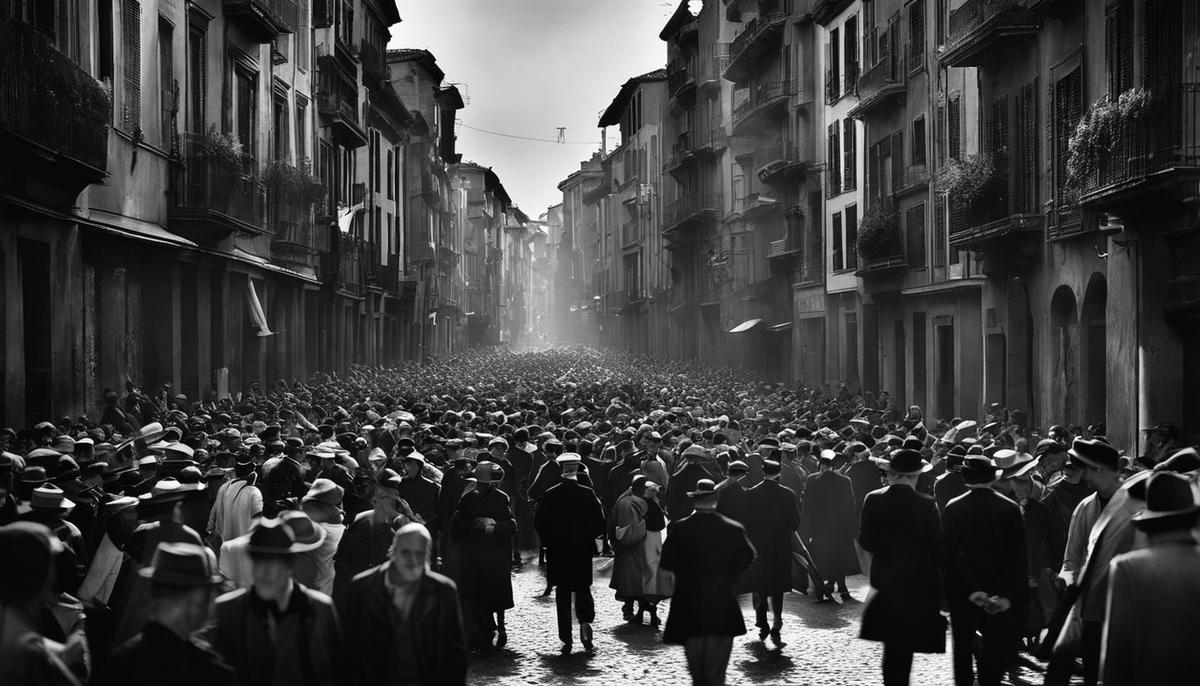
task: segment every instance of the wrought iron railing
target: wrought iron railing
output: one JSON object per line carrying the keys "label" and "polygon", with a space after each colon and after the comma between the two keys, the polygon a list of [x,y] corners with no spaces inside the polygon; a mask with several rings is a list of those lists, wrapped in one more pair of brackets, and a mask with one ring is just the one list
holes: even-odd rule
{"label": "wrought iron railing", "polygon": [[752,19],[746,23],[741,33],[730,43],[729,50],[730,60],[735,61],[745,52],[747,48],[766,32],[774,28],[788,17],[785,13],[776,11],[766,13]]}
{"label": "wrought iron railing", "polygon": [[720,193],[710,190],[685,195],[667,204],[664,208],[664,219],[667,226],[673,225],[704,212],[717,212],[721,211],[722,197]]}
{"label": "wrought iron railing", "polygon": [[241,11],[247,10],[257,16],[267,18],[274,24],[282,28],[284,33],[291,33],[296,30],[299,23],[299,8],[297,0],[224,0],[225,7]]}
{"label": "wrought iron railing", "polygon": [[733,125],[736,127],[752,116],[761,108],[775,103],[796,93],[796,85],[794,80],[781,80],[760,82],[750,85],[747,97],[736,106],[733,113]]}
{"label": "wrought iron railing", "polygon": [[823,279],[824,273],[822,260],[820,255],[805,255],[801,259],[797,260],[793,274],[793,285],[799,287],[815,285],[821,283]]}
{"label": "wrought iron railing", "polygon": [[999,14],[1008,10],[1023,7],[1025,0],[968,0],[950,12],[947,30],[947,46],[953,46],[976,29]]}
{"label": "wrought iron railing", "polygon": [[111,101],[102,86],[77,64],[57,49],[45,35],[19,19],[0,19],[0,100],[0,128],[56,153],[76,160],[103,172],[107,169],[107,140],[112,114]]}
{"label": "wrought iron railing", "polygon": [[889,52],[884,52],[876,63],[863,72],[858,81],[858,90],[860,98],[865,100],[876,93],[885,86],[904,83],[904,70],[902,64],[897,64],[893,61]]}
{"label": "wrought iron railing", "polygon": [[180,136],[180,146],[173,176],[172,193],[172,203],[174,208],[182,210],[215,212],[260,230],[264,229],[264,191],[256,175],[244,173],[244,169],[231,168],[209,153],[201,135],[185,133]]}

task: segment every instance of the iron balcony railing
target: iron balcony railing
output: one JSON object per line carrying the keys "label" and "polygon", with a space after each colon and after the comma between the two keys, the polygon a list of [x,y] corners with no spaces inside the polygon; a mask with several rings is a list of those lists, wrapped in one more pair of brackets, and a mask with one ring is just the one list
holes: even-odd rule
{"label": "iron balcony railing", "polygon": [[264,194],[262,186],[256,175],[245,173],[245,166],[241,169],[232,169],[209,154],[201,135],[185,133],[180,135],[180,146],[173,176],[173,207],[180,210],[213,212],[232,219],[260,231],[264,228]]}
{"label": "iron balcony railing", "polygon": [[793,282],[794,286],[801,287],[816,285],[822,283],[824,273],[822,260],[820,255],[806,255],[797,260],[795,268],[793,272]]}
{"label": "iron balcony railing", "polygon": [[988,21],[1000,14],[1007,11],[1023,7],[1026,0],[967,0],[962,5],[950,12],[947,30],[947,46],[951,47]]}
{"label": "iron balcony railing", "polygon": [[746,23],[742,31],[731,43],[729,47],[730,61],[735,61],[756,41],[768,31],[773,29],[781,22],[786,20],[787,16],[784,12],[775,11],[766,13],[752,19]]}
{"label": "iron balcony railing", "polygon": [[695,84],[696,74],[696,59],[692,58],[672,60],[667,67],[667,75],[668,91],[673,97],[687,86]]}
{"label": "iron balcony railing", "polygon": [[878,61],[864,72],[858,79],[858,92],[861,99],[866,100],[886,86],[904,83],[904,74],[903,65],[893,61],[889,52],[885,52]]}
{"label": "iron balcony railing", "polygon": [[755,166],[758,171],[771,163],[783,161],[794,161],[799,159],[796,145],[792,142],[779,139],[772,143],[756,150],[755,155]]}
{"label": "iron balcony railing", "polygon": [[250,16],[258,17],[269,22],[282,33],[293,33],[299,25],[299,6],[297,0],[225,0],[224,5],[226,9]]}
{"label": "iron balcony railing", "polygon": [[311,206],[307,206],[293,194],[281,190],[268,188],[266,195],[268,221],[274,234],[272,242],[311,252],[315,250],[315,244],[313,226],[313,214]]}
{"label": "iron balcony railing", "polygon": [[733,113],[733,126],[736,127],[754,115],[759,109],[776,103],[786,98],[796,94],[796,85],[794,80],[782,80],[756,83],[750,86],[748,96],[736,106]]}
{"label": "iron balcony railing", "polygon": [[93,168],[103,175],[107,167],[108,148],[107,142],[112,113],[110,99],[104,88],[82,68],[57,49],[45,35],[19,19],[0,20],[0,120],[0,128],[52,152],[75,160]]}
{"label": "iron balcony railing", "polygon": [[320,262],[322,277],[326,283],[356,295],[362,295],[364,284],[363,264],[364,252],[364,242],[360,239],[342,231],[335,225],[328,228],[331,233],[330,242],[332,250],[320,253]]}
{"label": "iron balcony railing", "polygon": [[664,208],[665,223],[668,227],[705,212],[720,212],[722,203],[721,193],[711,190],[687,194],[667,204]]}

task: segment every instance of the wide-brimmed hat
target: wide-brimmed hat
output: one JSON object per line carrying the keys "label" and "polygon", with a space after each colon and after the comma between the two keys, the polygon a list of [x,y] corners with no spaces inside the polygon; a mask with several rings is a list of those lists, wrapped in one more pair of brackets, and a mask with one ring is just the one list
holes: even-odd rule
{"label": "wide-brimmed hat", "polygon": [[486,460],[478,463],[475,469],[475,477],[478,483],[499,483],[504,480],[505,473],[502,467],[495,463]]}
{"label": "wide-brimmed hat", "polygon": [[118,452],[134,444],[136,441],[141,440],[149,444],[159,440],[164,436],[166,432],[161,423],[156,422],[152,422],[133,432],[120,443],[116,447]]}
{"label": "wide-brimmed hat", "polygon": [[982,456],[970,456],[963,459],[960,471],[964,482],[976,484],[990,483],[997,480],[1002,471],[992,459]]}
{"label": "wide-brimmed hat", "polygon": [[138,570],[139,575],[150,580],[153,585],[181,588],[188,588],[204,586],[214,586],[223,582],[223,576],[213,571],[209,551],[202,546],[192,543],[163,542],[159,544],[150,567]]}
{"label": "wide-brimmed hat", "polygon": [[291,530],[295,540],[294,544],[295,552],[306,552],[318,548],[325,540],[327,533],[324,527],[317,525],[305,512],[298,510],[289,510],[282,513],[279,518]]}
{"label": "wide-brimmed hat", "polygon": [[[1132,517],[1134,523],[1163,521],[1171,518],[1188,519],[1200,510],[1196,492],[1190,479],[1181,475],[1169,472],[1153,473],[1148,479],[1146,487],[1146,509]],[[1181,525],[1187,526],[1191,523],[1180,521]]]}
{"label": "wide-brimmed hat", "polygon": [[427,464],[427,461],[425,457],[421,452],[415,450],[401,457],[402,461],[414,461],[423,466]]}
{"label": "wide-brimmed hat", "polygon": [[1002,470],[1002,479],[1015,478],[1025,475],[1035,467],[1037,463],[1033,456],[1010,449],[999,449],[992,456],[997,467]]}
{"label": "wide-brimmed hat", "polygon": [[139,499],[143,505],[163,504],[183,499],[191,490],[186,488],[175,478],[168,477],[157,481],[153,485],[150,492],[139,495]]}
{"label": "wide-brimmed hat", "polygon": [[1057,441],[1052,439],[1047,438],[1039,441],[1035,448],[1034,455],[1036,457],[1051,453],[1067,453],[1067,448]]}
{"label": "wide-brimmed hat", "polygon": [[302,503],[314,502],[341,508],[344,496],[344,489],[328,478],[317,478],[302,499]]}
{"label": "wide-brimmed hat", "polygon": [[205,490],[207,487],[204,474],[197,465],[188,465],[179,471],[176,477],[180,483],[183,490],[192,492]]}
{"label": "wide-brimmed hat", "polygon": [[320,545],[301,544],[296,541],[297,537],[293,529],[280,518],[264,518],[251,530],[244,550],[251,555],[265,555],[284,556],[293,555],[297,553],[309,551]]}
{"label": "wide-brimmed hat", "polygon": [[892,473],[899,475],[914,475],[930,471],[933,467],[928,461],[924,460],[919,451],[901,448],[893,451],[889,457],[876,460],[877,464]]}
{"label": "wide-brimmed hat", "polygon": [[30,507],[35,510],[52,511],[65,514],[75,508],[75,503],[67,499],[63,490],[56,485],[47,483],[34,488],[30,501]]}
{"label": "wide-brimmed hat", "polygon": [[701,479],[696,482],[695,490],[687,492],[687,495],[692,498],[710,496],[714,496],[718,494],[715,487],[715,483],[710,479]]}
{"label": "wide-brimmed hat", "polygon": [[1072,460],[1094,468],[1105,469],[1113,471],[1118,471],[1120,467],[1120,455],[1116,448],[1103,441],[1096,439],[1075,438],[1068,452]]}
{"label": "wide-brimmed hat", "polygon": [[1183,474],[1195,471],[1200,469],[1200,454],[1194,447],[1187,447],[1175,452],[1166,459],[1154,466],[1154,471],[1166,471]]}

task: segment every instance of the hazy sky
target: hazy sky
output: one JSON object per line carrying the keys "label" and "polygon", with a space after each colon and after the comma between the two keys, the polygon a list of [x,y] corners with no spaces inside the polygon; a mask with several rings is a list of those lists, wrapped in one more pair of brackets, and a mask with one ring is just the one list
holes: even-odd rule
{"label": "hazy sky", "polygon": [[[459,115],[461,124],[500,133],[551,140],[557,139],[557,127],[566,127],[566,141],[599,142],[598,118],[627,78],[665,66],[666,44],[657,37],[677,3],[662,0],[396,0],[403,23],[393,27],[389,48],[426,48],[434,54],[449,83],[456,83],[469,101]],[[514,201],[529,215],[536,218],[550,205],[562,202],[556,185],[577,168],[580,161],[589,158],[598,145],[557,144],[510,139],[458,126],[458,149],[466,159],[494,168]],[[610,130],[609,149],[616,137]]]}

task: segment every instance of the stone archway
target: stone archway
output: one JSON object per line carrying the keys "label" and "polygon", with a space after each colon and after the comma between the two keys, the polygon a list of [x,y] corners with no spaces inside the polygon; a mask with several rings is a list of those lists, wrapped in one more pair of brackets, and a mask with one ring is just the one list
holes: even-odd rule
{"label": "stone archway", "polygon": [[1074,425],[1079,423],[1080,393],[1078,376],[1079,348],[1079,320],[1075,295],[1069,286],[1063,285],[1054,292],[1051,302],[1050,348],[1051,352],[1051,385],[1049,391],[1048,404],[1050,411],[1049,424],[1059,424]]}

